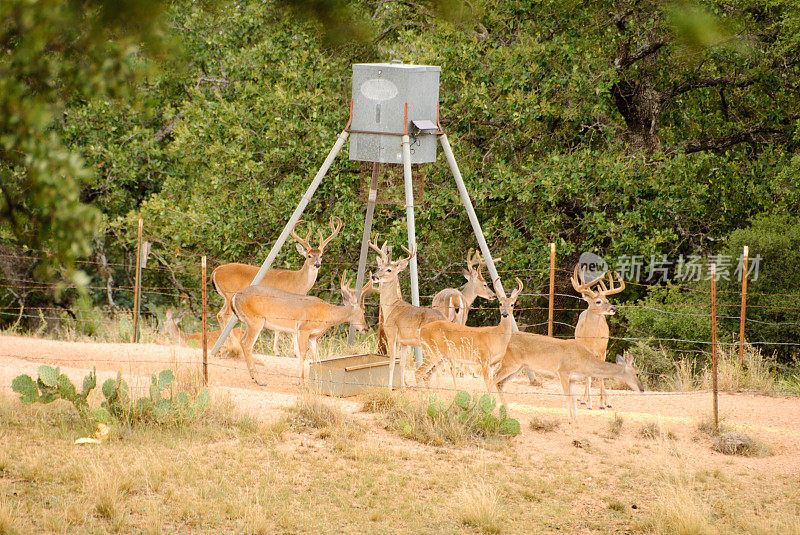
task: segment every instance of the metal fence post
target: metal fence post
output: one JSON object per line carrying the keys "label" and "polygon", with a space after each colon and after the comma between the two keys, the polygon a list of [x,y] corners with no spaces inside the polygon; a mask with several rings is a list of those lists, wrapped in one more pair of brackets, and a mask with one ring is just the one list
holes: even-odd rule
{"label": "metal fence post", "polygon": [[747,286],[748,264],[749,246],[743,246],[742,269],[742,283],[741,298],[740,321],[739,346],[739,358],[742,365],[744,364],[744,359],[743,352],[745,340],[745,325],[746,303]]}
{"label": "metal fence post", "polygon": [[132,339],[133,343],[138,343],[139,339],[139,326],[141,278],[141,266],[142,256],[141,252],[143,228],[143,219],[139,216],[138,223],[135,276],[134,295],[134,310]]}
{"label": "metal fence post", "polygon": [[549,291],[548,318],[548,336],[553,337],[554,301],[555,267],[556,251],[556,247],[555,243],[550,243],[550,268]]}
{"label": "metal fence post", "polygon": [[718,371],[717,332],[716,301],[716,266],[712,263],[710,267],[711,297],[711,331],[712,353],[713,394],[714,431],[717,434],[719,431],[718,404]]}
{"label": "metal fence post", "polygon": [[206,387],[208,384],[208,363],[207,356],[208,352],[207,341],[207,259],[204,254],[201,258],[201,283],[202,305],[202,348],[203,370],[203,382]]}

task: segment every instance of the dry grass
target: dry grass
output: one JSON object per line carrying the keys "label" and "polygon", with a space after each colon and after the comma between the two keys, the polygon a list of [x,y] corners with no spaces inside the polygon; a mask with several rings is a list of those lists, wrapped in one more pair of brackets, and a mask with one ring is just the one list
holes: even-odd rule
{"label": "dry grass", "polygon": [[639,430],[638,435],[643,438],[650,440],[662,440],[660,441],[668,440],[673,441],[677,439],[676,434],[671,430],[665,429],[660,420],[656,422],[649,422],[642,425]]}
{"label": "dry grass", "polygon": [[[495,432],[488,432],[482,428],[473,420],[462,420],[456,416],[461,410],[452,407],[435,418],[427,414],[431,397],[423,394],[407,394],[375,389],[362,395],[362,410],[382,414],[385,418],[387,428],[403,437],[425,444],[434,446],[455,445],[459,446],[474,445],[491,448],[496,448],[509,443],[510,438]],[[441,399],[435,398],[446,407],[451,406],[452,399]]]}
{"label": "dry grass", "polygon": [[[745,346],[744,357],[744,365],[740,361],[738,355],[738,348],[734,346],[722,348],[719,352],[717,371],[717,382],[719,391],[734,392],[756,392],[764,394],[775,394],[780,391],[779,384],[776,378],[771,372],[769,359],[758,349],[751,346]],[[711,389],[713,385],[713,374],[710,365],[702,375],[701,382],[703,389]]]}
{"label": "dry grass", "polygon": [[471,482],[460,488],[456,495],[458,517],[463,524],[477,529],[481,532],[487,534],[498,534],[502,532],[502,525],[503,513],[497,491],[492,485],[483,478]]}
{"label": "dry grass", "polygon": [[718,429],[715,429],[715,423],[713,414],[708,414],[699,420],[696,428],[699,433],[711,436],[730,431],[729,427],[725,422],[725,415],[719,415],[718,422]]}
{"label": "dry grass", "polygon": [[[58,402],[45,406],[27,406],[0,392],[0,533],[322,533],[337,532],[360,533],[503,533],[576,532],[598,533],[642,531],[657,533],[706,533],[711,519],[721,532],[798,533],[795,473],[768,477],[751,468],[762,461],[740,458],[733,464],[688,440],[678,442],[693,453],[679,462],[664,452],[665,460],[642,454],[635,433],[624,433],[618,441],[594,440],[591,448],[578,451],[569,446],[575,431],[533,434],[489,452],[471,438],[459,446],[417,444],[399,439],[373,423],[358,438],[337,440],[342,420],[374,418],[327,410],[312,399],[272,424],[241,414],[228,399],[216,397],[202,419],[184,427],[137,426],[113,429],[111,439],[100,446],[78,447],[72,441],[85,432],[70,405]],[[407,418],[409,410],[428,398],[378,394],[364,396],[364,407],[380,411],[379,416],[391,430],[390,412]],[[703,454],[718,462],[712,468],[691,460]],[[316,440],[308,436],[326,428],[334,439]],[[605,423],[596,423],[594,430],[604,431]],[[302,413],[303,424],[290,421]],[[673,469],[661,470],[666,462],[673,462]],[[648,445],[656,455],[661,449]]]}
{"label": "dry grass", "polygon": [[686,481],[666,481],[662,486],[654,503],[646,517],[637,527],[640,531],[661,535],[715,535],[719,533],[714,520],[711,509],[690,486]]}
{"label": "dry grass", "polygon": [[608,433],[610,437],[614,438],[618,438],[621,434],[622,428],[623,428],[624,420],[619,414],[615,413],[613,419],[609,421],[608,428]]}
{"label": "dry grass", "polygon": [[3,499],[0,503],[0,535],[16,535],[19,533],[16,529],[16,519],[19,515],[18,506],[13,506]]}
{"label": "dry grass", "polygon": [[334,405],[323,401],[317,396],[308,392],[299,395],[295,406],[288,409],[289,414],[288,423],[292,428],[299,430],[314,430],[319,438],[333,437],[347,439],[356,437],[362,434],[365,429],[353,417]]}
{"label": "dry grass", "polygon": [[670,375],[668,375],[662,380],[660,385],[664,390],[684,392],[695,390],[699,387],[699,381],[694,372],[694,368],[692,363],[689,359],[683,358],[674,362],[674,372]]}
{"label": "dry grass", "polygon": [[533,416],[530,421],[529,426],[530,429],[537,432],[546,432],[544,433],[552,432],[556,430],[560,427],[561,423],[558,419],[545,418],[540,416]]}
{"label": "dry grass", "polygon": [[729,431],[717,435],[713,437],[712,450],[728,455],[736,455],[748,457],[763,457],[772,455],[772,449],[766,444],[745,434],[733,431]]}

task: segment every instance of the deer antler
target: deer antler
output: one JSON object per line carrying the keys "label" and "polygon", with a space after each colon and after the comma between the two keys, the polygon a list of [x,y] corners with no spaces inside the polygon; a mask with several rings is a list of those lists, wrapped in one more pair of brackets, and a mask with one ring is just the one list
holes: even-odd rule
{"label": "deer antler", "polygon": [[584,280],[585,266],[580,267],[580,275],[579,272],[579,264],[576,264],[573,274],[570,279],[574,289],[579,293],[593,297],[591,298],[597,297],[598,293],[592,290],[591,287],[598,282],[602,284],[602,276],[589,282],[578,282]]}
{"label": "deer antler", "polygon": [[416,254],[417,249],[417,245],[415,243],[414,245],[411,250],[410,250],[404,246],[401,245],[402,249],[408,254],[408,257],[404,260],[409,260],[415,256]]}
{"label": "deer antler", "polygon": [[[485,260],[478,250],[470,249],[467,259],[468,267],[469,271],[477,272],[481,279],[483,279],[483,275],[482,270],[487,264]],[[497,258],[493,258],[494,263],[500,262],[503,259],[499,257]]]}
{"label": "deer antler", "polygon": [[299,243],[307,250],[309,250],[312,248],[309,242],[311,232],[310,228],[306,238],[302,238],[296,234],[295,230],[304,220],[298,220],[291,232],[292,237]]}
{"label": "deer antler", "polygon": [[482,261],[482,259],[478,253],[472,248],[470,248],[467,257],[467,263],[469,271],[473,271],[477,269],[480,269],[480,265]]}
{"label": "deer antler", "polygon": [[[625,288],[625,281],[621,277],[618,272],[614,272],[613,276],[611,272],[608,273],[609,284],[608,289],[605,285],[601,279],[600,283],[601,289],[599,293],[605,296],[613,295],[622,292]],[[619,286],[615,288],[614,285],[614,275],[616,276]]]}
{"label": "deer antler", "polygon": [[369,247],[376,251],[380,256],[383,263],[387,263],[390,261],[388,249],[388,244],[386,241],[380,248],[377,246],[379,235],[380,234],[376,234],[375,243],[369,241],[368,243]]}
{"label": "deer antler", "polygon": [[362,286],[360,300],[359,305],[360,303],[361,308],[364,308],[364,303],[367,296],[374,293],[380,293],[378,287],[377,289],[372,280],[372,273],[371,270],[367,278],[367,282]]}
{"label": "deer antler", "polygon": [[341,219],[337,217],[330,217],[330,224],[332,229],[332,233],[328,238],[324,238],[321,230],[317,230],[320,240],[319,250],[323,250],[330,241],[337,236],[341,229],[343,225],[343,223]]}
{"label": "deer antler", "polygon": [[354,289],[350,285],[352,281],[348,280],[348,275],[347,270],[343,270],[342,276],[340,285],[341,291],[344,297],[348,299],[355,304],[356,298]]}

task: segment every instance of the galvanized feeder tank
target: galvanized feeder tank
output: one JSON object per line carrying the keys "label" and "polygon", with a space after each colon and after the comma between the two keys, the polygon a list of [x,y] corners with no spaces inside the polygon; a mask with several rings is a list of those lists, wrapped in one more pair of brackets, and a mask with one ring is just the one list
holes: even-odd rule
{"label": "galvanized feeder tank", "polygon": [[[438,132],[438,111],[440,66],[402,64],[396,60],[389,63],[353,64],[352,91],[353,110],[350,128],[350,151],[349,156],[351,160],[396,164],[402,164],[401,136],[407,132],[410,136],[411,163],[415,164],[436,162],[437,137],[433,134]],[[408,119],[405,118],[406,103],[408,107]]]}

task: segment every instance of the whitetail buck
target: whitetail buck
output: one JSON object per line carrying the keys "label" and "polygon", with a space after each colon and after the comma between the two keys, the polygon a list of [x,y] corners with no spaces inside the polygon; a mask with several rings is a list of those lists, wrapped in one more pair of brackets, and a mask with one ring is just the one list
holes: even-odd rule
{"label": "whitetail buck", "polygon": [[[593,281],[585,282],[584,278],[585,268],[579,271],[579,265],[576,264],[571,280],[574,289],[582,295],[584,300],[588,303],[588,308],[581,313],[575,329],[575,340],[583,344],[598,360],[605,361],[609,337],[609,328],[605,316],[615,315],[616,309],[608,300],[608,296],[622,292],[625,288],[625,283],[619,275],[615,273],[620,285],[615,288],[612,273],[608,273],[608,287],[604,284],[602,275]],[[600,388],[600,409],[610,408],[606,392],[603,378],[599,376],[598,380]],[[587,408],[592,409],[591,394],[591,376],[587,376],[585,395]],[[596,291],[591,289],[595,284],[599,287]]]}
{"label": "whitetail buck", "polygon": [[552,374],[560,379],[567,404],[569,417],[572,422],[577,421],[577,401],[576,382],[589,377],[620,379],[636,392],[644,392],[644,387],[638,376],[638,370],[634,367],[632,357],[623,358],[618,356],[616,364],[598,360],[595,356],[583,343],[574,339],[560,339],[530,333],[514,332],[511,337],[504,355],[494,376],[494,390],[499,392],[502,402],[506,403],[502,390],[503,385],[521,370],[527,370]]}
{"label": "whitetail buck", "polygon": [[[469,310],[477,296],[489,300],[495,300],[495,294],[489,287],[482,273],[482,269],[486,264],[478,252],[470,249],[467,258],[467,269],[461,271],[468,282],[459,289],[450,288],[442,290],[435,295],[432,302],[432,308],[439,310],[447,320],[462,325],[466,324]],[[501,258],[495,258],[494,262],[499,262]]]}
{"label": "whitetail buck", "polygon": [[[165,319],[159,331],[159,342],[174,345],[193,347],[200,347],[202,343],[202,332],[190,333],[185,333],[180,329],[179,324],[182,319],[187,313],[186,311],[179,313],[177,317],[173,317],[173,310],[167,310],[165,314]],[[221,349],[220,356],[226,354],[236,358],[244,354],[242,349],[241,342],[244,333],[241,329],[233,328],[231,335],[226,340]],[[208,347],[212,347],[220,336],[221,330],[206,331]]]}
{"label": "whitetail buck", "polygon": [[[297,242],[296,250],[306,259],[299,270],[269,269],[258,286],[276,288],[291,293],[303,295],[307,294],[315,283],[321,266],[321,259],[325,248],[330,241],[337,236],[342,227],[342,219],[332,217],[330,221],[332,233],[325,239],[321,231],[317,230],[320,241],[317,247],[310,245],[311,229],[305,238],[298,236],[293,228],[291,234]],[[217,315],[220,327],[224,327],[230,319],[233,314],[231,303],[232,298],[237,292],[250,285],[259,270],[259,266],[237,263],[229,263],[218,267],[211,273],[211,280],[216,290],[224,299],[224,306]],[[278,354],[278,332],[274,332],[273,353]],[[303,221],[298,221],[298,225]]]}
{"label": "whitetail buck", "polygon": [[469,327],[444,320],[429,323],[422,327],[420,334],[428,360],[417,371],[418,383],[425,383],[437,364],[444,358],[449,359],[454,387],[457,389],[455,367],[457,361],[467,361],[476,363],[480,366],[488,390],[492,392],[492,365],[503,358],[513,331],[513,313],[516,300],[523,288],[522,280],[516,278],[518,286],[509,297],[503,298],[498,286],[499,279],[494,284],[500,306],[501,319],[499,325],[488,327]]}
{"label": "whitetail buck", "polygon": [[399,287],[398,274],[407,268],[409,260],[416,254],[416,248],[410,251],[404,247],[408,257],[393,261],[389,257],[386,242],[380,249],[370,241],[369,246],[381,255],[377,258],[378,269],[371,275],[372,282],[379,283],[380,295],[380,306],[383,317],[383,326],[387,339],[387,350],[389,358],[389,373],[388,386],[390,391],[393,386],[393,376],[396,356],[399,352],[401,371],[401,387],[405,387],[405,378],[404,374],[408,347],[422,347],[423,343],[420,337],[420,330],[425,324],[444,319],[443,313],[430,308],[414,306],[402,300]]}
{"label": "whitetail buck", "polygon": [[252,354],[253,346],[262,329],[266,327],[275,331],[291,333],[293,338],[294,350],[300,364],[300,379],[305,380],[304,358],[310,345],[314,359],[318,361],[317,340],[331,328],[344,323],[350,323],[360,332],[364,332],[368,329],[362,308],[356,299],[355,292],[349,286],[343,273],[341,284],[344,305],[340,306],[328,303],[316,297],[296,294],[270,287],[256,286],[249,286],[236,293],[232,300],[233,311],[239,319],[247,325],[242,343],[246,362],[251,376],[256,383],[263,385],[256,378]]}

